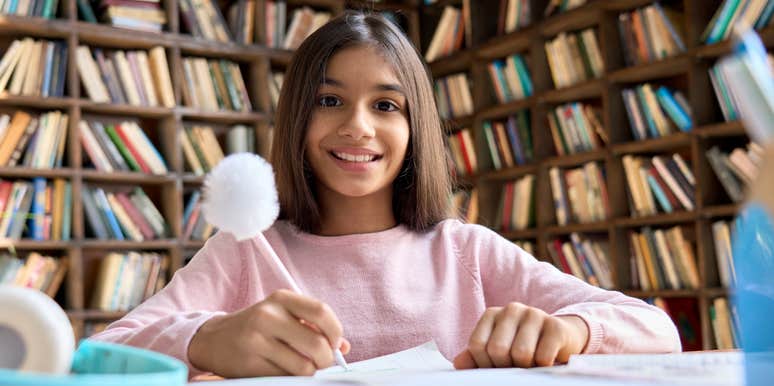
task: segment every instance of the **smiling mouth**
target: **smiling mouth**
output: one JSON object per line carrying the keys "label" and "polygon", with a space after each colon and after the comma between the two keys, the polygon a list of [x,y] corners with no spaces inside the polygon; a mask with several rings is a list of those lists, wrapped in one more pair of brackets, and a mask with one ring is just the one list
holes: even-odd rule
{"label": "smiling mouth", "polygon": [[342,161],[357,163],[363,163],[372,162],[380,160],[384,156],[373,154],[366,154],[356,155],[345,153],[339,152],[335,152],[331,151],[330,154],[335,158]]}

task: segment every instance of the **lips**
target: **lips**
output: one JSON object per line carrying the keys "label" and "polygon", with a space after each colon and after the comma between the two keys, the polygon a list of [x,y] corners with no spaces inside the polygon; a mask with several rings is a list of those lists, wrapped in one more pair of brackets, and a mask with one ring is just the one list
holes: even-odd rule
{"label": "lips", "polygon": [[329,150],[329,154],[336,159],[341,161],[355,163],[365,163],[377,161],[383,157],[383,155],[373,150],[361,148],[336,148]]}
{"label": "lips", "polygon": [[331,155],[338,159],[343,161],[363,163],[364,162],[371,162],[380,159],[381,157],[380,155],[370,154],[363,154],[357,155],[348,153],[340,152],[331,152]]}

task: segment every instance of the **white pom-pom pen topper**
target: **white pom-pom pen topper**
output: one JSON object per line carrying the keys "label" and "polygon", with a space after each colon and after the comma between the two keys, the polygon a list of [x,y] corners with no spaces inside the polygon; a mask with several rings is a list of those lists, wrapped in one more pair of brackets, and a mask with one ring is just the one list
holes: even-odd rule
{"label": "white pom-pom pen topper", "polygon": [[[279,214],[279,205],[273,170],[270,164],[259,156],[251,153],[236,153],[225,158],[205,177],[202,208],[206,221],[223,231],[233,234],[237,240],[254,238],[265,255],[273,259],[280,274],[294,292],[303,293],[262,233],[275,222]],[[337,364],[348,371],[348,367],[340,349],[334,348],[334,357]]]}

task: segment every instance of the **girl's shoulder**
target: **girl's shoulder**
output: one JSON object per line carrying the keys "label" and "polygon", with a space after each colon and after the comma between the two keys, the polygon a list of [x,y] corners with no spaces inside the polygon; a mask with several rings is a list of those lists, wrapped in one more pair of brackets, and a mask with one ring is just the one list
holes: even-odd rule
{"label": "girl's shoulder", "polygon": [[479,224],[466,223],[458,219],[452,219],[454,218],[444,220],[435,225],[435,230],[441,234],[465,240],[476,239],[481,239],[502,238],[499,234],[488,228]]}

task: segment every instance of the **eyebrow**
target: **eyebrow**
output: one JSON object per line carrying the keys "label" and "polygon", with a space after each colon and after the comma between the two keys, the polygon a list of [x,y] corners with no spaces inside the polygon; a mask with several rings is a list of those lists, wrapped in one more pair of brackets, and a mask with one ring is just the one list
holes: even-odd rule
{"label": "eyebrow", "polygon": [[[392,91],[400,93],[405,95],[403,88],[398,84],[378,84],[373,88],[380,91]],[[333,78],[326,77],[322,79],[322,84],[337,87],[344,88],[343,83]]]}

